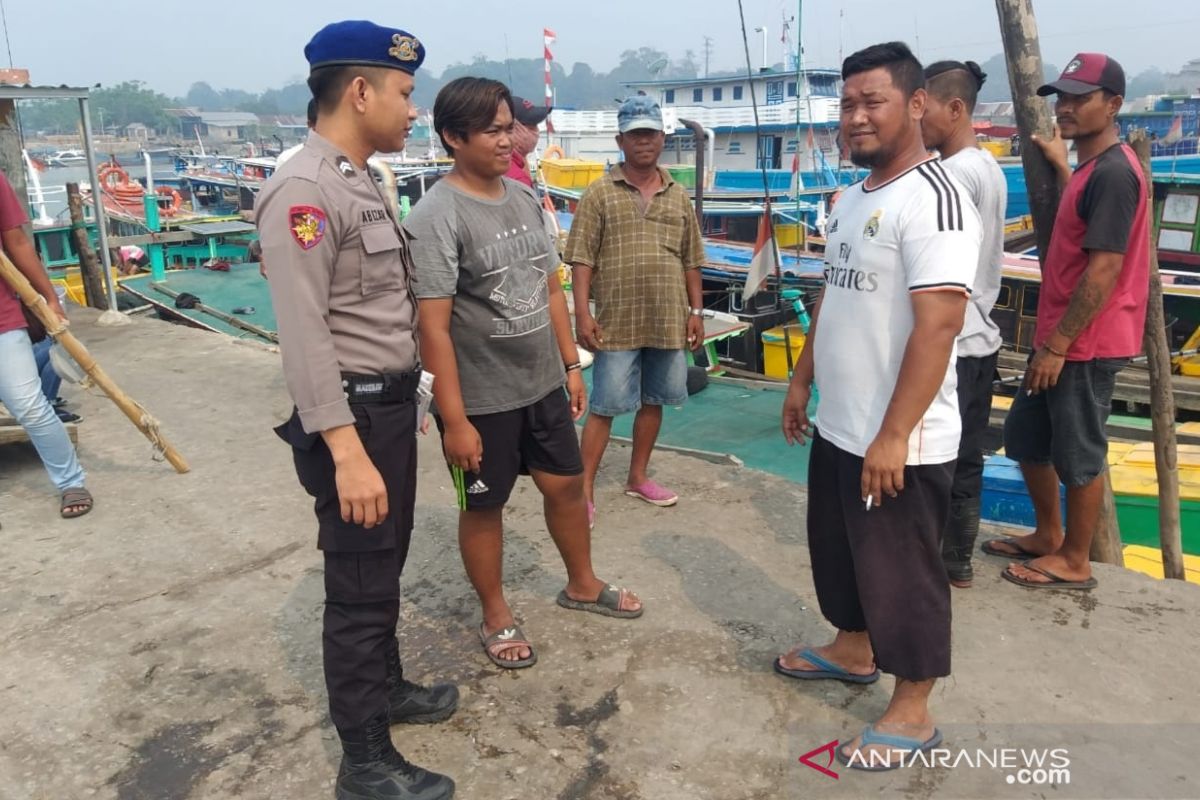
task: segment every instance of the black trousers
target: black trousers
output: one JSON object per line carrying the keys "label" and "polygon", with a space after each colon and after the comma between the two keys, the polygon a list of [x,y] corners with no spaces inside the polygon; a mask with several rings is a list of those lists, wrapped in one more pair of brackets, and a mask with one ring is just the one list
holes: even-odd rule
{"label": "black trousers", "polygon": [[998,357],[997,353],[981,357],[958,357],[956,367],[958,384],[957,395],[962,425],[962,431],[951,496],[956,501],[980,498],[984,463],[983,441],[989,425],[992,399],[992,389]]}
{"label": "black trousers", "polygon": [[382,523],[370,529],[341,519],[332,456],[320,435],[304,433],[296,414],[276,431],[291,444],[299,482],[313,498],[318,524],[318,545],[325,555],[325,604],[323,642],[324,667],[332,720],[341,734],[361,730],[366,721],[387,709],[387,652],[394,646],[399,609],[399,580],[407,557],[413,523],[416,483],[415,405],[411,401],[398,404],[352,404],[356,429],[370,458],[380,473],[388,490],[389,514]]}
{"label": "black trousers", "polygon": [[818,433],[811,444],[807,527],[814,582],[822,614],[838,629],[850,632],[868,631],[878,668],[905,680],[923,680],[950,675],[951,600],[940,551],[940,537],[948,512],[954,463],[904,467],[904,489],[894,498],[886,497],[881,505],[865,511],[861,489],[862,459],[827,442]]}

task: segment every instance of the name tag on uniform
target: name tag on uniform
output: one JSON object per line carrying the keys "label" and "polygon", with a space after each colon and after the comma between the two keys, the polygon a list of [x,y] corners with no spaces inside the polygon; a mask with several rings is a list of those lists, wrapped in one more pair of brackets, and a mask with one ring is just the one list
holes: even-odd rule
{"label": "name tag on uniform", "polygon": [[361,223],[365,225],[374,223],[387,221],[389,217],[383,208],[371,208],[362,210],[361,215]]}

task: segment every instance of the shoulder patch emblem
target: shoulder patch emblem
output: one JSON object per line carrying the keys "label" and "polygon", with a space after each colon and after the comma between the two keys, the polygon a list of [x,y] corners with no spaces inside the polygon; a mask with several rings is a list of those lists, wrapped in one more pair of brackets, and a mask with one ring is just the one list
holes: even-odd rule
{"label": "shoulder patch emblem", "polygon": [[325,212],[319,208],[307,205],[294,205],[289,210],[289,229],[294,239],[301,248],[305,250],[313,249],[323,238],[327,227],[327,218]]}
{"label": "shoulder patch emblem", "polygon": [[413,37],[403,35],[398,33],[393,35],[392,40],[393,45],[388,51],[389,55],[398,60],[404,62],[414,61],[418,59],[417,47],[419,46],[418,40]]}
{"label": "shoulder patch emblem", "polygon": [[865,225],[863,231],[863,239],[872,239],[876,237],[879,232],[880,224],[884,214],[884,209],[876,209],[873,213]]}

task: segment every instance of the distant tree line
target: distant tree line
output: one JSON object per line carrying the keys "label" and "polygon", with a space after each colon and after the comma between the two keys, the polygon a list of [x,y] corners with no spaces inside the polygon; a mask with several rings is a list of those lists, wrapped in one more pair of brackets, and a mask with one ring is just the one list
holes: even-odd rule
{"label": "distant tree line", "polygon": [[[310,95],[306,84],[298,80],[258,94],[237,89],[216,89],[206,82],[195,82],[183,98],[171,98],[148,87],[145,82],[135,80],[92,91],[90,103],[95,131],[118,132],[130,123],[141,123],[165,136],[178,129],[179,122],[165,112],[167,108],[192,107],[205,111],[242,111],[265,115],[303,115]],[[702,72],[696,54],[690,50],[674,61],[665,52],[651,47],[624,50],[616,67],[608,72],[598,72],[585,62],[576,62],[569,71],[559,62],[552,63],[552,79],[556,105],[561,108],[609,108],[629,94],[625,83],[657,79],[692,79]],[[453,63],[437,77],[427,72],[419,73],[414,98],[421,108],[431,108],[438,89],[455,78],[470,75],[493,78],[509,85],[516,94],[541,104],[544,94],[544,61],[527,57],[500,62],[478,53],[470,63]],[[69,134],[78,131],[78,108],[75,100],[24,101],[20,105],[22,126],[27,133]],[[998,54],[980,64],[989,77],[980,94],[980,102],[1005,101],[1012,97],[1003,56]],[[1169,76],[1153,67],[1131,78],[1127,94],[1131,98],[1164,92]],[[1058,75],[1058,67],[1046,64],[1048,79]],[[713,72],[712,77],[736,75],[739,71]]]}

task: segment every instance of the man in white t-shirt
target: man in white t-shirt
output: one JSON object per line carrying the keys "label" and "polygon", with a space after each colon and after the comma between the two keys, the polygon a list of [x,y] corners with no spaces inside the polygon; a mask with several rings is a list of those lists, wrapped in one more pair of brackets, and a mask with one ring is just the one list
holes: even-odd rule
{"label": "man in white t-shirt", "polygon": [[[872,683],[885,671],[897,677],[892,699],[882,717],[836,751],[839,761],[853,768],[892,769],[912,753],[937,747],[942,738],[928,712],[928,698],[937,678],[950,674],[951,611],[949,589],[940,555],[940,537],[946,521],[960,429],[956,397],[955,340],[961,329],[980,248],[980,221],[964,190],[923,147],[920,126],[926,99],[922,66],[902,42],[870,46],[845,60],[842,71],[841,130],[856,165],[871,168],[868,179],[845,190],[828,222],[825,261],[826,283],[784,403],[781,428],[790,444],[811,436],[807,527],[815,587],[822,613],[838,630],[832,643],[816,647],[800,645],[774,662],[777,671],[792,678]],[[821,388],[814,432],[807,413],[813,382]]]}
{"label": "man in white t-shirt", "polygon": [[969,587],[973,578],[971,556],[979,530],[984,454],[983,440],[989,424],[993,383],[1002,336],[990,315],[1000,290],[1007,188],[1003,173],[989,152],[980,147],[971,121],[977,95],[987,77],[976,62],[941,61],[925,68],[927,100],[922,130],[926,147],[939,152],[944,168],[962,184],[980,216],[983,232],[983,241],[962,331],[957,340],[957,393],[962,429],[947,525],[943,533],[942,557],[951,585],[961,588]]}

